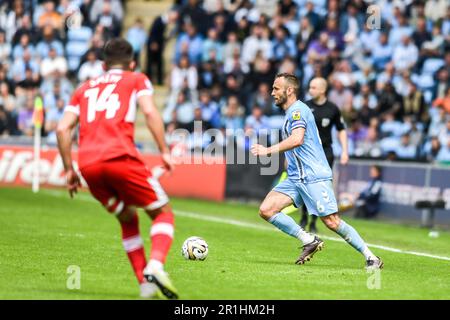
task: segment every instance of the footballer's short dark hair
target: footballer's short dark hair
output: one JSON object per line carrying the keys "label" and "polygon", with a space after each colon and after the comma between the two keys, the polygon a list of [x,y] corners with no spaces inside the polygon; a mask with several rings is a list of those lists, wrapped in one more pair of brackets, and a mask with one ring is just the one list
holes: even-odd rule
{"label": "footballer's short dark hair", "polygon": [[291,86],[294,90],[295,93],[298,97],[300,87],[300,83],[298,78],[293,74],[287,73],[280,73],[276,75],[276,78],[284,78],[286,82],[287,86]]}
{"label": "footballer's short dark hair", "polygon": [[130,43],[126,40],[122,38],[115,38],[108,41],[105,46],[103,51],[105,64],[108,69],[116,65],[120,65],[126,69],[128,67],[129,63],[133,61],[133,49]]}

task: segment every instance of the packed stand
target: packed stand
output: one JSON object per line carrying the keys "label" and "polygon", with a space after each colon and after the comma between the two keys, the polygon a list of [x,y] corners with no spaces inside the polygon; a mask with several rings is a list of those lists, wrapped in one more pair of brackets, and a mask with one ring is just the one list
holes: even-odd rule
{"label": "packed stand", "polygon": [[0,4],[0,136],[32,136],[34,132],[33,112],[35,104],[42,100],[45,117],[41,132],[49,145],[56,144],[55,130],[74,89],[81,82],[103,74],[101,51],[106,41],[121,34],[124,14],[124,4],[118,0],[11,0],[7,1],[3,0]]}
{"label": "packed stand", "polygon": [[[163,84],[165,75],[162,52],[167,38],[165,34],[168,25],[175,22],[177,26],[176,42],[167,80],[171,92],[164,113],[164,119],[170,132],[177,128],[183,128],[194,133],[193,119],[202,119],[205,127],[224,131],[242,129],[245,133],[264,132],[281,128],[282,112],[274,105],[270,94],[273,77],[280,72],[292,72],[301,79],[300,99],[309,100],[308,83],[314,77],[321,76],[329,81],[328,99],[338,105],[347,124],[349,136],[349,153],[354,157],[434,161],[450,161],[450,7],[447,0],[413,1],[399,1],[277,0],[180,0],[175,2],[172,11],[157,18],[150,28],[148,44],[148,74],[155,82]],[[205,134],[201,143],[203,148],[210,143],[211,137]],[[198,147],[198,143],[186,147]]]}

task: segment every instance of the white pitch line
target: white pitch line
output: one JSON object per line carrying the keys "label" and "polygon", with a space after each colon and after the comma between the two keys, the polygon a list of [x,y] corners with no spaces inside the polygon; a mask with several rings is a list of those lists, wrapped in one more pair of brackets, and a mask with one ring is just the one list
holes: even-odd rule
{"label": "white pitch line", "polygon": [[[251,223],[232,219],[213,216],[191,212],[184,211],[180,210],[173,210],[177,215],[189,218],[206,221],[219,223],[232,225],[240,227],[248,228],[265,231],[280,231],[273,227],[258,225]],[[381,245],[371,244],[367,243],[368,247],[376,248],[386,251],[404,254],[408,254],[413,255],[448,261],[450,261],[450,257],[434,255],[426,253],[398,249]],[[60,191],[54,190],[41,190],[50,195],[61,197],[66,196],[66,194]],[[92,197],[84,194],[80,194],[76,196],[79,200],[90,202],[96,202]],[[344,240],[340,238],[321,235],[321,238],[332,241],[340,242],[344,242]]]}

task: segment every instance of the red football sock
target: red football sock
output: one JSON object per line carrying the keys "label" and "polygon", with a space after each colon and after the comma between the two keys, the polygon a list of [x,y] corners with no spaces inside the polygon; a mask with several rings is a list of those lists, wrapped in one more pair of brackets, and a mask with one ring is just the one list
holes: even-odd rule
{"label": "red football sock", "polygon": [[164,264],[168,253],[172,243],[174,230],[174,216],[172,212],[163,212],[159,214],[154,218],[152,226],[150,231],[151,241],[151,245],[150,260],[157,260]]}
{"label": "red football sock", "polygon": [[120,222],[122,230],[123,245],[132,266],[137,279],[140,284],[144,281],[143,271],[146,265],[146,261],[144,249],[142,240],[139,233],[139,222],[137,213],[136,212],[132,219],[128,222]]}

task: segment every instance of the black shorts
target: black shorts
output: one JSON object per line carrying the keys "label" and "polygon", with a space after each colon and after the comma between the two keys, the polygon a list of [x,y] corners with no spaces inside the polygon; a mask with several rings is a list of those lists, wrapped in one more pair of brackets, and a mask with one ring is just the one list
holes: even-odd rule
{"label": "black shorts", "polygon": [[324,151],[329,165],[331,169],[333,169],[334,157],[332,148],[331,147],[329,148],[324,148]]}

